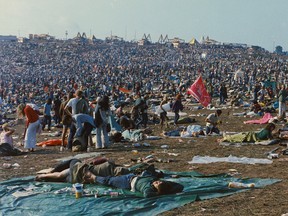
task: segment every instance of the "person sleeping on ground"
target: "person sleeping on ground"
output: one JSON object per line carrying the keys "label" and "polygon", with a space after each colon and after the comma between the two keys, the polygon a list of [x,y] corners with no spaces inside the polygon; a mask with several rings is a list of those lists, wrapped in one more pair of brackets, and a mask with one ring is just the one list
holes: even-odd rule
{"label": "person sleeping on ground", "polygon": [[243,132],[231,135],[223,135],[223,137],[224,138],[216,140],[219,142],[227,142],[236,143],[247,142],[251,143],[265,140],[272,139],[273,139],[273,133],[272,135],[273,129],[274,131],[276,127],[274,123],[268,123],[263,129],[258,132],[252,132],[254,131],[247,132]]}
{"label": "person sleeping on ground", "polygon": [[160,180],[156,177],[151,175],[149,172],[145,171],[140,175],[130,174],[119,176],[109,176],[103,177],[94,175],[93,173],[87,170],[82,180],[86,183],[95,184],[99,184],[112,187],[131,190],[133,192],[137,191],[141,193],[145,198],[168,194],[174,194],[182,192],[184,188],[184,186],[178,183],[169,181]]}
{"label": "person sleeping on ground", "polygon": [[160,171],[156,171],[153,164],[141,163],[134,166],[130,168],[126,168],[116,164],[113,162],[109,161],[108,162],[106,158],[102,158],[95,163],[95,161],[90,163],[86,162],[82,162],[78,159],[73,159],[61,162],[60,164],[56,165],[56,167],[52,169],[50,173],[40,174],[35,177],[35,181],[44,181],[78,183],[82,182],[86,170],[98,176],[116,176],[123,175],[131,173],[140,173],[146,169],[152,176],[163,177],[163,173]]}

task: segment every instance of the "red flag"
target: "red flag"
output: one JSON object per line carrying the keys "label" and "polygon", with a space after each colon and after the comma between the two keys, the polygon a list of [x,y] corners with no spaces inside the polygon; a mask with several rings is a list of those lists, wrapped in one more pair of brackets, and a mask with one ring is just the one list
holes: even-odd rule
{"label": "red flag", "polygon": [[207,107],[211,100],[211,98],[206,89],[201,76],[198,77],[198,78],[191,86],[188,90],[187,94],[191,94],[195,99],[205,107]]}

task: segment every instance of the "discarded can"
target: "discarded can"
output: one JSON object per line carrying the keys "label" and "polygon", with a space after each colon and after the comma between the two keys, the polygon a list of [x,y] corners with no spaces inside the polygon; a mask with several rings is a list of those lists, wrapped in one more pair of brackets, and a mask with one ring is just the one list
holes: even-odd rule
{"label": "discarded can", "polygon": [[142,145],[140,143],[136,143],[132,145],[135,147],[140,147]]}
{"label": "discarded can", "polygon": [[254,188],[255,186],[255,184],[253,183],[245,184],[247,183],[235,182],[230,182],[228,185],[229,188]]}
{"label": "discarded can", "polygon": [[268,156],[269,159],[276,159],[280,156],[276,153],[270,153]]}
{"label": "discarded can", "polygon": [[8,163],[3,163],[3,168],[8,169],[12,168],[12,164]]}
{"label": "discarded can", "polygon": [[117,192],[110,192],[110,196],[113,197],[118,197],[119,193]]}

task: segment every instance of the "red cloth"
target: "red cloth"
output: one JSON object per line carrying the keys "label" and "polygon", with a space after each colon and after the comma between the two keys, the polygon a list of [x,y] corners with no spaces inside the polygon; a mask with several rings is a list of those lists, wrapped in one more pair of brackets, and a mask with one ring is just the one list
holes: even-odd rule
{"label": "red cloth", "polygon": [[205,107],[207,107],[211,100],[211,98],[209,94],[206,89],[205,85],[204,84],[201,76],[198,77],[198,78],[191,86],[188,90],[187,94],[191,94],[195,99]]}
{"label": "red cloth", "polygon": [[269,122],[269,120],[273,118],[273,116],[269,113],[265,113],[263,117],[261,119],[255,120],[244,121],[244,124],[265,124]]}
{"label": "red cloth", "polygon": [[30,106],[26,105],[25,109],[24,107],[24,112],[27,119],[26,125],[28,126],[30,122],[31,123],[36,122],[39,118],[39,116],[37,112],[38,111],[36,111],[32,108]]}

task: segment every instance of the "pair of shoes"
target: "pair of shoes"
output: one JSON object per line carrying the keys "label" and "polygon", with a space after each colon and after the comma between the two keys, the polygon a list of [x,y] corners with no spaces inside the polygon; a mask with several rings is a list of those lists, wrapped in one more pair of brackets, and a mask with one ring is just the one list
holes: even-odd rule
{"label": "pair of shoes", "polygon": [[30,152],[34,152],[35,151],[34,148],[32,148],[27,150]]}

